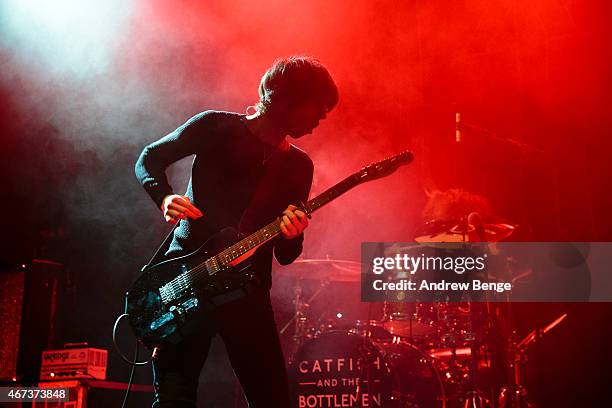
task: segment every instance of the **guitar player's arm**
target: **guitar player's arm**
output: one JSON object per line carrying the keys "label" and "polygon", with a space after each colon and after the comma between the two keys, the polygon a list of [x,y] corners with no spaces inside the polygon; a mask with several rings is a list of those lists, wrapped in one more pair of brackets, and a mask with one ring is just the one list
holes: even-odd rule
{"label": "guitar player's arm", "polygon": [[[303,156],[300,165],[293,174],[291,186],[292,194],[290,194],[290,201],[294,203],[306,203],[310,192],[314,169],[313,164],[309,157],[302,152]],[[303,247],[304,234],[302,232],[294,238],[288,239],[283,234],[275,240],[274,247],[274,254],[277,261],[282,265],[287,265],[291,263],[301,254]],[[304,222],[299,216],[296,221],[302,224],[305,222],[307,226],[307,218]],[[304,214],[299,211],[298,215]]]}
{"label": "guitar player's arm", "polygon": [[195,115],[174,131],[158,140],[146,146],[141,153],[135,165],[135,172],[138,179],[152,199],[163,212],[167,221],[172,222],[184,217],[197,218],[202,215],[201,211],[191,204],[187,198],[183,196],[175,195],[168,181],[165,171],[173,163],[187,156],[209,149],[214,142],[213,137],[202,137],[202,135],[212,136],[215,132],[208,132],[207,128],[211,126],[213,112],[207,111]]}

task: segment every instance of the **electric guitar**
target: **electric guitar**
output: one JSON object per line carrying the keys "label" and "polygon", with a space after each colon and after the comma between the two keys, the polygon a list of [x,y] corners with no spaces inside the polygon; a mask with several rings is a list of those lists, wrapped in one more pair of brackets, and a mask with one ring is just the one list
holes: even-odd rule
{"label": "electric guitar", "polygon": [[[130,325],[137,338],[148,347],[153,347],[163,342],[178,343],[205,319],[206,312],[227,300],[241,289],[246,287],[256,278],[247,260],[258,247],[280,234],[280,217],[267,225],[237,242],[237,232],[232,228],[226,228],[212,236],[198,249],[187,255],[163,261],[146,268],[126,294],[126,311]],[[405,151],[397,155],[369,165],[356,172],[301,206],[300,210],[309,216],[315,211],[344,193],[360,184],[390,175],[400,166],[410,163],[414,158],[411,152]]]}

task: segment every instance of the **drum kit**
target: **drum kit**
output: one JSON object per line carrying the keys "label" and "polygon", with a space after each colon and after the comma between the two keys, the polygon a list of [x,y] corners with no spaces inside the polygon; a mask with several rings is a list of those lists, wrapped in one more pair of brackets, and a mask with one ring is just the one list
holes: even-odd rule
{"label": "drum kit", "polygon": [[[507,303],[486,300],[453,302],[428,299],[424,301],[372,303],[360,302],[361,264],[352,261],[329,259],[299,259],[279,273],[293,281],[295,314],[281,329],[281,334],[291,335],[291,349],[289,353],[289,371],[295,407],[396,407],[400,408],[469,407],[535,407],[519,382],[524,352],[542,331],[537,330],[521,341],[517,339]],[[418,237],[417,242],[455,242],[474,238],[469,235],[472,231],[455,223],[430,224]],[[487,242],[495,242],[510,237],[516,225],[496,222],[483,224]]]}

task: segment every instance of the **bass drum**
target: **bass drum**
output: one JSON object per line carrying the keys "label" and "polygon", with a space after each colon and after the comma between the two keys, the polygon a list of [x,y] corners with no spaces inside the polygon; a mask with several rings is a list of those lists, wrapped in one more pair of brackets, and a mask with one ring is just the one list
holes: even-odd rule
{"label": "bass drum", "polygon": [[294,357],[289,369],[293,400],[291,406],[300,408],[343,407],[436,408],[445,407],[445,397],[442,382],[438,372],[427,355],[411,344],[404,342],[379,342],[350,331],[330,331],[304,343]]}

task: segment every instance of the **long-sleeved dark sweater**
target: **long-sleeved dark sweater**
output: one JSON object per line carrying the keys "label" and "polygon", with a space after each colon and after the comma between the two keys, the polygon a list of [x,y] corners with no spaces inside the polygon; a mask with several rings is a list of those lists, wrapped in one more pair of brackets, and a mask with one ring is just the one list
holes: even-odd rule
{"label": "long-sleeved dark sweater", "polygon": [[[237,113],[218,111],[206,111],[196,115],[171,133],[145,147],[136,163],[135,170],[137,178],[160,209],[164,197],[174,193],[164,172],[169,165],[187,156],[195,154],[186,194],[194,205],[202,211],[204,216],[197,220],[181,220],[166,254],[169,258],[189,253],[201,246],[214,233],[228,226],[237,228],[242,234],[249,234],[266,225],[280,215],[288,205],[306,201],[310,190],[313,172],[313,163],[306,153],[292,145],[287,151],[277,149],[270,155],[272,148],[250,132],[246,125],[245,116]],[[261,246],[253,257],[253,267],[264,284],[271,287],[271,264],[273,251],[277,260],[284,265],[293,262],[302,251],[303,234],[289,241],[281,236]]]}

